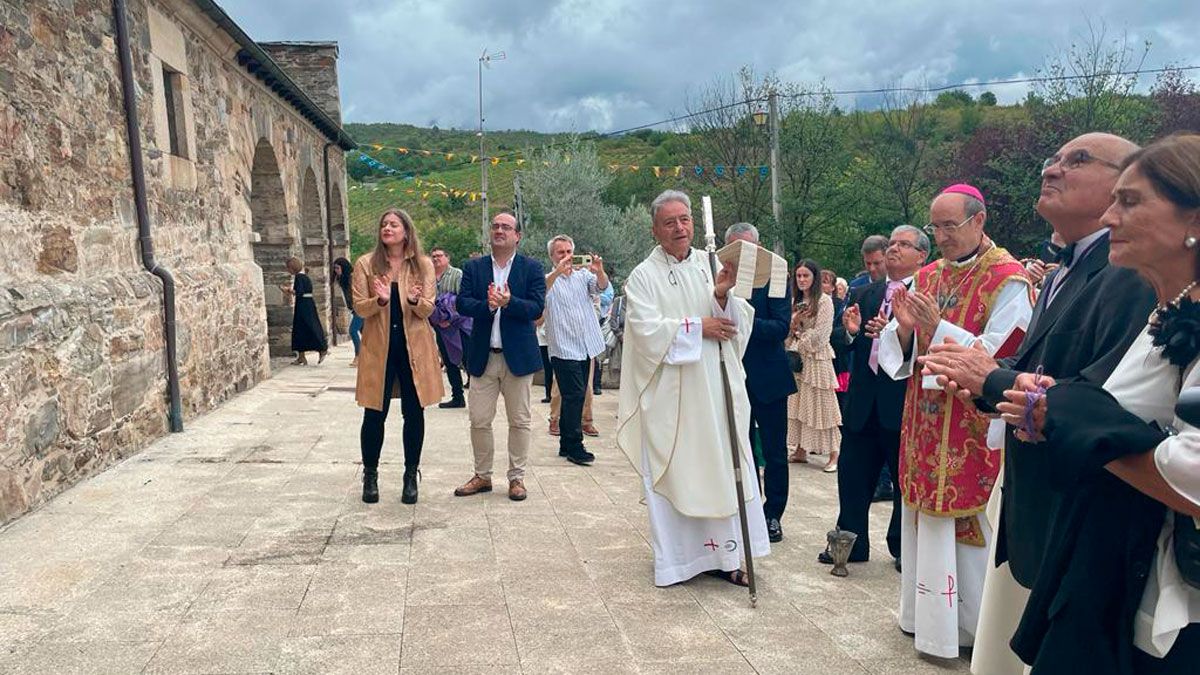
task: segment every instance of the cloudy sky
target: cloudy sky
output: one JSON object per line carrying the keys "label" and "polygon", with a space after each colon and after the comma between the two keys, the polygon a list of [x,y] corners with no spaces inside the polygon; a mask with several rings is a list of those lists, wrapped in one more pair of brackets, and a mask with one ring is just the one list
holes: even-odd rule
{"label": "cloudy sky", "polygon": [[[464,128],[477,126],[477,65],[481,50],[505,51],[507,58],[483,72],[487,128],[550,131],[610,131],[659,120],[684,111],[686,99],[717,77],[731,75],[744,65],[800,83],[823,81],[834,90],[853,90],[898,84],[924,86],[1033,76],[1047,57],[1088,35],[1088,23],[1104,26],[1110,40],[1124,35],[1132,46],[1152,43],[1144,67],[1200,64],[1200,3],[1193,0],[982,1],[844,0],[420,0],[218,0],[228,13],[256,40],[337,40],[340,45],[340,71],[344,119],[357,122],[385,121]],[[1028,85],[1003,85],[990,88],[1004,101],[1020,100]],[[856,97],[843,97],[841,105],[854,106]]]}

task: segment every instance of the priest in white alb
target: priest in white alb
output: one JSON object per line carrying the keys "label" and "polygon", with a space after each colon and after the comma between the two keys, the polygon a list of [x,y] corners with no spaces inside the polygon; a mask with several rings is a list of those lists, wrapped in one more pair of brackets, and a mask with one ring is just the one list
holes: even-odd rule
{"label": "priest in white alb", "polygon": [[[753,307],[731,293],[737,275],[733,264],[725,264],[714,283],[706,253],[692,247],[693,227],[690,198],[682,192],[667,190],[651,203],[653,234],[659,245],[630,274],[625,285],[626,315],[620,396],[618,444],[642,475],[649,513],[656,586],[668,586],[706,573],[744,587],[749,581],[741,566],[745,549],[740,530],[733,464],[721,372],[726,367],[731,387],[752,554],[757,558],[769,553],[768,535],[748,440],[750,409],[741,362],[753,324]],[[722,364],[721,347],[729,353]]]}

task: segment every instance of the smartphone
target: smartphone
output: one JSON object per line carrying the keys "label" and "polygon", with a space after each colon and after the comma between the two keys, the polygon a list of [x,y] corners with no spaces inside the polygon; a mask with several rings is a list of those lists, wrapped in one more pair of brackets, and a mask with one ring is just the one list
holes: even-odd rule
{"label": "smartphone", "polygon": [[592,257],[589,255],[572,255],[572,265],[576,267],[582,267],[590,265],[592,261]]}

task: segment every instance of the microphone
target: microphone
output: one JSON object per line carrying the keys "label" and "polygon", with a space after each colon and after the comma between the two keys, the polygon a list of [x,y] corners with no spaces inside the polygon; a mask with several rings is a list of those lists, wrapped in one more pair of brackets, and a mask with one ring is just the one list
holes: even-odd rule
{"label": "microphone", "polygon": [[1175,408],[1175,413],[1181,420],[1194,427],[1200,427],[1200,386],[1193,386],[1182,391],[1177,401]]}

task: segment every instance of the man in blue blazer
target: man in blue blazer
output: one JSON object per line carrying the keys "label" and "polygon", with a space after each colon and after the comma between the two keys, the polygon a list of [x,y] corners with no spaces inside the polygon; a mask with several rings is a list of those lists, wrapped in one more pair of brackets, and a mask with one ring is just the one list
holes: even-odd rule
{"label": "man in blue blazer", "polygon": [[472,335],[465,358],[466,368],[472,377],[468,405],[475,472],[469,481],[455,490],[456,497],[491,491],[494,450],[493,422],[498,398],[503,394],[507,414],[509,467],[507,473],[509,498],[515,501],[525,500],[527,492],[523,481],[526,461],[531,440],[531,406],[530,395],[533,373],[543,366],[533,323],[542,315],[546,291],[544,269],[538,261],[516,253],[521,236],[520,225],[511,210],[501,210],[491,222],[491,255],[480,257],[465,264],[456,305],[458,312],[473,319]]}
{"label": "man in blue blazer", "polygon": [[[779,542],[784,538],[780,521],[787,504],[789,471],[786,444],[788,396],[796,392],[797,388],[783,345],[789,329],[791,316],[790,290],[781,298],[769,298],[766,286],[753,290],[750,302],[755,311],[753,327],[743,361],[751,410],[750,431],[752,440],[757,429],[764,462],[764,510],[770,542]],[[726,244],[742,239],[758,245],[758,230],[749,223],[738,223],[729,227],[724,235]]]}

